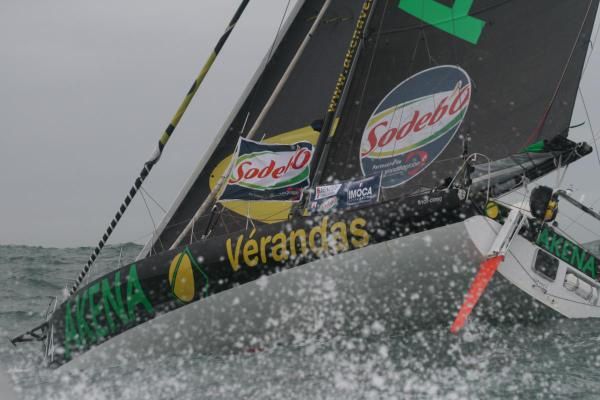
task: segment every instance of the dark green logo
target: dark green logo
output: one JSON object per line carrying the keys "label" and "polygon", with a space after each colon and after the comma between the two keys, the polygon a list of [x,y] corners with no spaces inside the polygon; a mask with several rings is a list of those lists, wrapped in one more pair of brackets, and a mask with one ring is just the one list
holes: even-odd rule
{"label": "dark green logo", "polygon": [[474,0],[454,0],[454,5],[451,7],[444,5],[435,0],[400,0],[398,7],[413,16],[443,31],[473,44],[477,44],[479,40],[486,22],[482,20],[469,15]]}
{"label": "dark green logo", "polygon": [[541,231],[536,240],[536,244],[558,258],[562,260],[593,278],[597,279],[598,264],[598,260],[586,250],[558,234],[548,227],[544,227]]}
{"label": "dark green logo", "polygon": [[66,358],[70,358],[72,346],[79,348],[85,348],[96,342],[102,341],[106,337],[119,331],[130,324],[136,324],[140,305],[148,313],[153,314],[154,310],[141,285],[135,264],[130,266],[126,280],[125,297],[121,288],[121,272],[117,271],[112,277],[107,277],[95,283],[85,290],[77,295],[74,300],[68,302],[65,309],[65,330],[64,349]]}

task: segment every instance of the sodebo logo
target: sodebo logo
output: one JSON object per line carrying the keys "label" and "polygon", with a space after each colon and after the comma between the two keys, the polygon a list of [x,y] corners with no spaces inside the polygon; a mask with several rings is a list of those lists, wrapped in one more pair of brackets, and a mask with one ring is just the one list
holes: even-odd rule
{"label": "sodebo logo", "polygon": [[467,73],[458,66],[439,66],[420,72],[401,83],[388,94],[374,111],[364,130],[360,153],[362,171],[365,175],[382,174],[382,187],[394,187],[406,182],[419,174],[438,157],[456,134],[467,112],[471,97],[471,82]]}
{"label": "sodebo logo", "polygon": [[228,184],[234,184],[253,189],[263,190],[276,189],[295,185],[307,179],[309,174],[310,163],[312,156],[312,145],[302,142],[294,151],[275,152],[267,151],[247,154],[239,158],[236,163],[228,180]]}

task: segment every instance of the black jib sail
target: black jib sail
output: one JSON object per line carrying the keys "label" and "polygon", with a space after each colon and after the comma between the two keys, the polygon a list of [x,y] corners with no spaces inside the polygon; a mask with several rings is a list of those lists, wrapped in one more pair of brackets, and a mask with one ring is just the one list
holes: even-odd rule
{"label": "black jib sail", "polygon": [[520,152],[536,141],[567,134],[598,5],[598,0],[571,0],[559,1],[537,0],[460,0],[452,1],[416,0],[380,0],[377,5],[368,30],[369,34],[358,62],[337,129],[331,133],[321,161],[323,181],[346,180],[369,175],[382,175],[383,198],[392,198],[439,186],[456,172],[463,161],[463,138],[468,138],[468,153],[479,153],[492,160],[498,160]]}
{"label": "black jib sail", "polygon": [[[316,142],[319,134],[310,126],[314,121],[322,118],[331,94],[363,1],[333,0],[329,5],[323,18],[290,75],[273,105],[263,119],[253,139],[272,143],[287,144],[300,141]],[[163,221],[156,236],[146,247],[140,256],[146,255],[152,245],[152,253],[164,251],[170,247],[189,222],[227,167],[239,137],[245,136],[254,124],[302,43],[326,1],[322,0],[307,0],[300,6],[261,74],[257,76],[241,105],[224,127],[222,135],[217,139],[214,150],[202,164],[202,170],[190,179],[186,188]],[[242,229],[246,226],[246,217],[250,217],[256,223],[274,223],[287,219],[292,202],[228,202],[220,213],[213,229],[215,235]],[[196,223],[193,237],[200,238],[210,218],[210,210]]]}

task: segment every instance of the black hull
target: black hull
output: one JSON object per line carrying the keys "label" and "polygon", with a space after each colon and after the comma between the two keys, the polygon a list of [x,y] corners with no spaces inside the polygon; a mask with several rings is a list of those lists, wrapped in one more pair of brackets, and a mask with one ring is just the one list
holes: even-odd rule
{"label": "black hull", "polygon": [[[161,315],[263,277],[319,260],[442,226],[456,223],[476,214],[475,207],[460,200],[457,189],[395,201],[391,201],[360,209],[311,217],[297,217],[284,224],[259,227],[253,231],[236,232],[230,235],[212,238],[141,260],[110,273],[86,285],[72,298],[58,307],[49,321],[52,354],[48,355],[52,365],[61,365],[93,347]],[[178,273],[185,274],[184,268],[191,277],[185,282],[177,278]]]}
{"label": "black hull", "polygon": [[22,336],[38,337],[38,330],[45,330],[49,350],[46,355],[51,365],[59,366],[71,360],[74,356],[161,315],[253,281],[276,273],[378,244],[463,221],[473,216],[482,214],[488,196],[497,197],[520,186],[524,177],[533,180],[556,170],[556,158],[561,157],[563,167],[592,152],[589,146],[558,138],[546,145],[551,152],[536,161],[525,153],[505,160],[514,166],[505,171],[518,170],[511,173],[492,172],[492,179],[474,178],[468,202],[464,199],[466,192],[461,189],[441,190],[407,198],[391,200],[362,208],[306,217],[297,216],[284,223],[273,225],[265,225],[200,241],[144,259],[111,272],[81,288],[77,294],[59,306],[47,323]]}

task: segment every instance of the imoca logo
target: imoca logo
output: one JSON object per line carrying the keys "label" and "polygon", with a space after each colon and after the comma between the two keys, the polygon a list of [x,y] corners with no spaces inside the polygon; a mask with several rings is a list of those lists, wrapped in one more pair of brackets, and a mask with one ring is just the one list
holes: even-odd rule
{"label": "imoca logo", "polygon": [[458,66],[439,66],[421,72],[407,79],[392,90],[381,102],[371,116],[364,131],[360,151],[361,167],[364,175],[382,175],[382,186],[386,189],[400,185],[415,177],[429,166],[443,151],[457,132],[466,114],[471,99],[471,82],[467,73]]}

